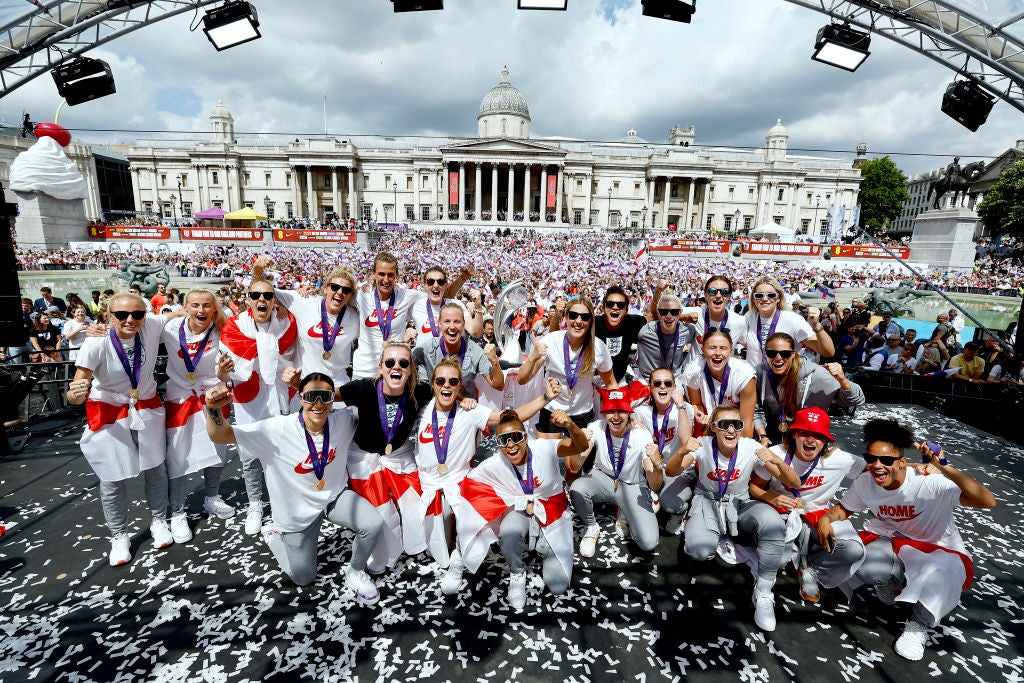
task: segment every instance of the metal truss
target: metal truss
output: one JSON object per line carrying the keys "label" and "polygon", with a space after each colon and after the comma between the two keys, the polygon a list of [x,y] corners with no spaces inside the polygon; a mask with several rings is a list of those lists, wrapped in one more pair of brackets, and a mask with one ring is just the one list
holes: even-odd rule
{"label": "metal truss", "polygon": [[34,7],[29,12],[0,28],[0,99],[61,63],[129,33],[159,21],[212,4],[221,0],[158,0],[150,1],[112,0],[107,1],[87,0],[27,0]]}
{"label": "metal truss", "polygon": [[[825,14],[834,19],[888,38],[945,66],[963,78],[973,81],[989,93],[1024,112],[1024,41],[1005,33],[1004,29],[1024,20],[1024,12],[997,23],[973,15],[953,2],[937,0],[785,0],[793,4]],[[1024,26],[1019,27],[1024,36]]]}

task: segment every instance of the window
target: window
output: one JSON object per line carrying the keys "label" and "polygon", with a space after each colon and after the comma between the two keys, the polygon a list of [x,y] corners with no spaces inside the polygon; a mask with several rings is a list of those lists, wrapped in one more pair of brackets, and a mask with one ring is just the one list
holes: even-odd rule
{"label": "window", "polygon": [[580,209],[574,209],[573,216],[573,224],[578,225],[582,225],[583,211]]}
{"label": "window", "polygon": [[784,217],[782,216],[774,216],[773,218],[773,222],[778,225],[782,225],[783,223]]}
{"label": "window", "polygon": [[639,183],[635,183],[634,186],[634,197],[640,197],[641,189],[641,184]]}
{"label": "window", "polygon": [[415,210],[413,205],[409,204],[405,205],[405,209],[406,219],[409,221],[415,221]]}
{"label": "window", "polygon": [[285,202],[286,212],[286,218],[290,219],[294,218],[294,210],[292,202]]}
{"label": "window", "polygon": [[827,202],[831,200],[831,193],[827,193],[825,197],[826,202]]}
{"label": "window", "polygon": [[752,226],[753,222],[753,216],[743,216],[743,230],[750,230]]}
{"label": "window", "polygon": [[421,221],[430,221],[430,205],[422,205],[421,208]]}
{"label": "window", "polygon": [[192,214],[192,206],[191,202],[182,202],[182,218],[191,218]]}
{"label": "window", "polygon": [[292,183],[292,175],[290,172],[285,174],[285,186],[287,187],[291,187]]}
{"label": "window", "polygon": [[422,176],[421,177],[421,186],[420,184],[421,189],[427,189],[429,186],[429,177],[428,175],[424,175]]}
{"label": "window", "polygon": [[362,219],[365,221],[370,221],[372,217],[372,210],[373,208],[371,203],[363,203],[362,208]]}
{"label": "window", "polygon": [[723,219],[723,226],[724,230],[728,231],[732,229],[732,216],[725,215]]}
{"label": "window", "polygon": [[583,180],[579,178],[576,182],[576,186],[577,192],[582,193],[583,187]]}
{"label": "window", "polygon": [[639,227],[640,218],[639,217],[639,212],[630,212],[629,220],[629,224],[631,228],[635,228]]}
{"label": "window", "polygon": [[275,219],[275,202],[269,202],[265,207],[268,219]]}
{"label": "window", "polygon": [[180,181],[181,186],[184,187],[188,187],[188,175],[186,174],[184,175],[179,175],[178,177]]}
{"label": "window", "polygon": [[754,188],[748,188],[748,201],[753,201],[755,197],[755,192]]}
{"label": "window", "polygon": [[[369,175],[363,175],[363,187],[368,189],[369,185]],[[368,218],[365,220],[369,220]]]}
{"label": "window", "polygon": [[221,208],[223,208],[223,202],[219,200],[217,200],[212,202],[214,207]]}
{"label": "window", "polygon": [[598,218],[599,212],[596,210],[591,210],[588,224],[593,225],[598,223]]}
{"label": "window", "polygon": [[735,187],[733,186],[729,186],[728,189],[728,199],[733,201],[734,197],[734,193]]}
{"label": "window", "polygon": [[614,229],[618,228],[620,223],[620,216],[619,212],[612,212],[609,217],[609,228]]}
{"label": "window", "polygon": [[713,218],[710,214],[707,218],[706,222],[705,229],[710,230],[712,226],[712,218]]}
{"label": "window", "polygon": [[800,234],[808,234],[810,226],[811,220],[809,219],[803,219],[801,222]]}
{"label": "window", "polygon": [[778,190],[777,197],[777,201],[784,201],[784,188],[779,188]]}
{"label": "window", "polygon": [[244,204],[245,208],[254,209],[254,202],[245,202]]}
{"label": "window", "polygon": [[219,175],[218,171],[212,171],[211,176],[211,180],[212,184],[216,185],[219,184]]}
{"label": "window", "polygon": [[152,213],[153,207],[153,206],[152,202],[144,202],[143,205],[143,211],[147,213]]}
{"label": "window", "polygon": [[502,117],[501,122],[501,133],[503,137],[507,135],[507,119]]}
{"label": "window", "polygon": [[806,195],[806,202],[809,206],[812,202],[812,193],[808,192]]}
{"label": "window", "polygon": [[166,186],[166,182],[167,178],[166,174],[160,174],[160,186],[162,187]]}
{"label": "window", "polygon": [[715,196],[715,186],[713,185],[709,185],[708,190],[708,197],[710,200],[714,200]]}
{"label": "window", "polygon": [[827,230],[827,226],[828,222],[827,219],[822,219],[818,222],[820,223],[819,228],[819,234],[824,234]]}
{"label": "window", "polygon": [[408,190],[412,190],[413,188],[413,180],[412,176],[407,176],[406,181],[406,189]]}
{"label": "window", "polygon": [[593,180],[592,183],[591,191],[591,195],[597,195],[598,193],[598,182],[595,180]]}
{"label": "window", "polygon": [[614,182],[613,185],[613,190],[614,194],[618,196],[619,192],[620,186],[619,182]]}
{"label": "window", "polygon": [[677,198],[678,194],[678,189],[676,183],[671,182],[669,183],[670,195],[671,198]]}
{"label": "window", "polygon": [[265,173],[265,187],[269,187],[271,186],[271,182],[272,174],[270,173]]}
{"label": "window", "polygon": [[391,177],[390,175],[385,175],[384,185],[386,189],[391,189],[392,182]]}
{"label": "window", "polygon": [[168,219],[172,217],[172,204],[168,202],[163,204],[162,209],[162,218]]}
{"label": "window", "polygon": [[332,179],[331,174],[325,173],[323,177],[323,189],[332,189]]}
{"label": "window", "polygon": [[388,220],[393,221],[397,223],[397,216],[395,213],[395,208],[393,204],[385,204],[383,208],[384,210],[384,215]]}
{"label": "window", "polygon": [[243,174],[243,186],[249,186],[251,183],[251,175],[248,171]]}

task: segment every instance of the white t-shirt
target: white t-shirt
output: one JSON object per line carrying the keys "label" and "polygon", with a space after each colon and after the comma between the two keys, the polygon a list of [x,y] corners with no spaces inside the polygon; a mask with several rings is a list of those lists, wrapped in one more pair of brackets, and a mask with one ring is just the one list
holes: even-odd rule
{"label": "white t-shirt", "polygon": [[864,530],[890,537],[897,535],[934,544],[966,554],[967,552],[955,523],[953,512],[958,505],[961,491],[955,483],[940,474],[918,475],[915,470],[907,468],[904,482],[896,490],[888,490],[877,485],[869,473],[865,472],[854,481],[841,501],[841,505],[852,513],[870,510],[875,518],[865,521]]}
{"label": "white t-shirt", "polygon": [[[167,399],[173,401],[192,394],[193,391],[199,393],[217,384],[216,372],[219,343],[219,335],[212,322],[211,328],[198,334],[193,334],[187,324],[188,316],[167,321],[162,332],[162,339],[168,354],[167,371],[168,376]],[[199,365],[195,368],[196,380],[191,382],[186,378],[187,369],[180,346],[179,329],[185,324],[185,337],[188,353],[194,358],[203,339],[209,330],[210,334]]]}
{"label": "white t-shirt", "polygon": [[[676,452],[682,446],[678,434],[678,426],[679,410],[674,403],[668,409],[667,435],[664,446],[661,450],[662,455],[668,456]],[[652,424],[653,417],[653,405],[644,404],[636,407],[634,411],[634,418],[650,432],[652,442],[657,443],[654,433],[654,428]],[[692,405],[685,403],[683,409],[692,425],[693,413]],[[662,412],[658,417],[657,428],[661,429],[666,416]]]}
{"label": "white t-shirt", "polygon": [[[707,328],[706,324],[709,320],[711,327],[716,328],[724,327],[734,342],[734,346],[745,345],[748,332],[746,320],[744,316],[729,310],[728,305],[722,321],[715,321],[710,319],[710,315],[706,307],[688,308],[684,309],[684,313],[697,313],[697,322],[694,326],[696,330],[696,349],[702,353],[701,345]],[[695,356],[699,354],[691,354]]]}
{"label": "white t-shirt", "polygon": [[[697,480],[699,487],[717,497],[719,492],[719,477],[724,481],[728,474],[728,467],[730,458],[719,452],[718,461],[716,465],[712,444],[715,438],[714,436],[699,437],[700,446],[694,455],[699,473]],[[725,491],[726,495],[746,498],[749,497],[749,481],[756,465],[760,462],[755,453],[761,446],[757,441],[744,437],[739,437],[736,462]]]}
{"label": "white t-shirt", "polygon": [[[443,303],[439,305],[432,305],[429,300],[429,295],[425,295],[422,299],[416,302],[411,311],[411,316],[417,330],[417,337],[414,345],[421,346],[431,339],[439,339],[441,335],[440,318],[440,310],[443,305],[450,303],[456,303],[462,309],[464,318],[469,317],[462,302],[455,299],[443,299]],[[428,306],[433,314],[434,326],[430,326],[430,319],[427,312]]]}
{"label": "white t-shirt", "polygon": [[[349,379],[347,372],[352,356],[352,345],[359,333],[359,311],[349,304],[341,311],[341,326],[331,350],[331,358],[327,360],[323,359],[324,350],[321,311],[322,296],[300,297],[296,292],[276,289],[277,297],[296,319],[298,348],[298,362],[304,376],[311,372],[321,372],[332,377],[336,385],[347,383]],[[337,317],[328,313],[327,318],[329,326],[333,329],[338,322]]]}
{"label": "white t-shirt", "polygon": [[[746,346],[747,350],[747,362],[755,366],[762,362],[763,340],[767,339],[774,315],[766,319],[760,317],[756,310],[752,310],[747,316],[746,322],[747,328]],[[810,324],[799,314],[789,311],[781,311],[774,332],[784,332],[793,337],[798,346],[807,339],[815,336]],[[761,324],[760,337],[758,330],[758,320]]]}
{"label": "white t-shirt", "polygon": [[[645,477],[642,462],[643,458],[646,454],[646,445],[652,442],[651,434],[641,428],[634,428],[629,431],[629,442],[626,449],[625,459],[618,479],[621,483],[632,484],[640,483]],[[608,449],[606,433],[607,425],[604,420],[597,420],[587,425],[593,434],[595,460],[594,467],[615,479],[615,472]],[[618,455],[622,445],[622,439],[612,436],[612,447]]]}
{"label": "white t-shirt", "polygon": [[[93,374],[90,397],[99,400],[98,391],[111,392],[127,396],[132,389],[129,377],[118,358],[108,332],[104,337],[90,337],[86,339],[78,353],[75,365],[91,370]],[[141,399],[151,398],[156,393],[157,385],[154,373],[162,331],[166,320],[162,317],[148,316],[142,322],[142,327],[137,334],[141,341],[142,364],[139,373],[137,388]],[[135,342],[134,338],[130,340],[120,340],[129,363],[129,367],[133,367]]]}
{"label": "white t-shirt", "polygon": [[[814,511],[829,508],[833,497],[845,479],[855,480],[863,471],[865,464],[863,458],[837,448],[829,456],[819,459],[815,466],[813,462],[806,462],[794,456],[789,464],[803,481],[799,489],[801,498],[806,505],[806,511]],[[771,475],[763,464],[759,463],[754,470],[758,477],[769,481],[768,490],[792,497],[792,492],[779,481]],[[785,461],[787,449],[781,444],[773,445],[770,450]]]}
{"label": "white t-shirt", "polygon": [[[384,340],[378,318],[375,296],[376,288],[367,293],[361,291],[357,293],[356,300],[360,318],[358,345],[353,357],[353,379],[375,377],[382,350]],[[417,290],[403,289],[396,286],[393,290],[395,298],[394,309],[389,308],[389,300],[380,301],[380,308],[384,316],[391,321],[389,340],[398,341],[404,336],[413,306],[427,297],[426,293]]]}
{"label": "white t-shirt", "polygon": [[[570,415],[579,415],[593,409],[592,377],[579,376],[572,395],[570,398],[564,358],[564,342],[567,331],[555,331],[542,338],[547,347],[545,365],[546,378],[558,378],[562,386],[560,394],[546,406],[553,412],[559,409],[564,410]],[[595,338],[592,343],[594,344],[594,374],[611,371],[613,362],[611,355],[605,343]],[[581,355],[585,347],[581,347],[579,351],[573,351],[570,347],[569,356],[571,364],[582,363]]]}
{"label": "white t-shirt", "polygon": [[[737,358],[729,358],[727,365],[729,375],[724,396],[720,404],[736,408],[740,408],[740,392],[755,378],[755,371],[751,365]],[[713,391],[708,387],[705,372],[706,363],[702,357],[697,364],[689,367],[684,375],[684,383],[686,387],[699,390],[705,410],[708,414],[719,405],[718,397],[721,393],[721,382],[712,377]]]}
{"label": "white t-shirt", "polygon": [[[317,480],[304,432],[297,415],[282,415],[243,425],[235,425],[233,429],[240,456],[244,460],[258,459],[262,464],[270,499],[274,524],[278,531],[295,532],[305,530],[346,487],[348,481],[347,462],[349,446],[355,430],[356,418],[350,409],[340,409],[330,413],[328,419],[330,435],[328,459],[324,469],[324,488],[317,490]],[[311,437],[318,452],[323,451],[323,435]]]}
{"label": "white t-shirt", "polygon": [[[432,423],[432,419],[435,403],[433,398],[421,412],[421,418],[416,435],[416,462],[423,488],[442,488],[445,481],[460,481],[468,474],[476,448],[476,438],[479,430],[486,429],[491,412],[489,408],[478,406],[469,412],[457,407],[445,462],[448,469],[444,475],[438,472],[438,462]],[[441,435],[445,435],[448,425],[448,411],[438,411],[437,416],[438,428]]]}
{"label": "white t-shirt", "polygon": [[901,349],[892,350],[885,347],[882,347],[870,353],[866,367],[877,371],[896,372],[900,372],[903,366],[903,362],[900,358]]}
{"label": "white t-shirt", "polygon": [[[77,329],[87,327],[91,322],[87,319],[81,323],[73,319],[69,319],[65,323],[62,329],[62,335],[66,341],[68,348],[73,350],[81,347],[87,337],[85,333],[80,334],[73,338],[69,336]],[[74,356],[70,359],[74,360]]]}

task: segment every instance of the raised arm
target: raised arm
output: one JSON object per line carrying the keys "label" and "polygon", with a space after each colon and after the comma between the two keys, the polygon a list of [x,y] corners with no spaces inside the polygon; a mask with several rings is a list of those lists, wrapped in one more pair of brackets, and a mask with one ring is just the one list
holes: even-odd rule
{"label": "raised arm", "polygon": [[[561,391],[561,383],[555,378],[547,378],[544,391],[537,397],[515,409],[519,419],[525,423],[535,415],[549,403],[556,398]],[[493,410],[488,419],[488,426],[497,426],[502,411]]]}
{"label": "raised arm", "polygon": [[236,442],[232,427],[224,417],[221,409],[232,402],[231,391],[224,385],[219,385],[209,389],[205,394],[206,404],[205,410],[207,431],[208,435],[213,443],[224,444],[232,444]]}
{"label": "raised arm", "polygon": [[520,385],[525,385],[535,376],[537,372],[543,365],[545,360],[547,348],[546,343],[539,341],[535,341],[532,349],[527,359],[520,368],[518,375],[518,381]]}
{"label": "raised arm", "polygon": [[956,484],[961,489],[960,504],[967,507],[990,509],[996,507],[996,501],[994,496],[986,487],[969,475],[950,464],[946,460],[944,451],[940,448],[938,454],[933,453],[926,443],[914,443],[921,454],[929,458],[931,464],[938,468],[941,473]]}

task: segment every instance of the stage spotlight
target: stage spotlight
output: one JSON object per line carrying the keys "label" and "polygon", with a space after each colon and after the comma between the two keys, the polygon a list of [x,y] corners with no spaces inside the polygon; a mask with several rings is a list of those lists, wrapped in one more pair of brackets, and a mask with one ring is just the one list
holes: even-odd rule
{"label": "stage spotlight", "polygon": [[652,17],[685,23],[690,23],[692,16],[695,11],[696,0],[691,0],[687,2],[680,0],[641,0],[643,15]]}
{"label": "stage spotlight", "polygon": [[942,100],[941,111],[949,116],[973,132],[977,131],[980,126],[984,124],[995,102],[995,98],[991,96],[971,80],[955,81],[948,86]]}
{"label": "stage spotlight", "polygon": [[518,9],[547,10],[559,10],[563,11],[567,9],[568,0],[518,0]]}
{"label": "stage spotlight", "polygon": [[104,61],[86,57],[80,57],[55,67],[51,73],[56,85],[59,94],[67,101],[68,105],[75,105],[115,93],[116,89],[110,66]]}
{"label": "stage spotlight", "polygon": [[208,11],[203,18],[204,32],[215,48],[220,51],[260,38],[259,23],[257,13],[251,3],[239,0]]}
{"label": "stage spotlight", "polygon": [[827,64],[853,72],[869,57],[870,34],[845,26],[831,24],[825,26],[818,32],[812,59]]}
{"label": "stage spotlight", "polygon": [[394,6],[392,10],[396,13],[403,12],[422,11],[443,10],[443,0],[392,0]]}

